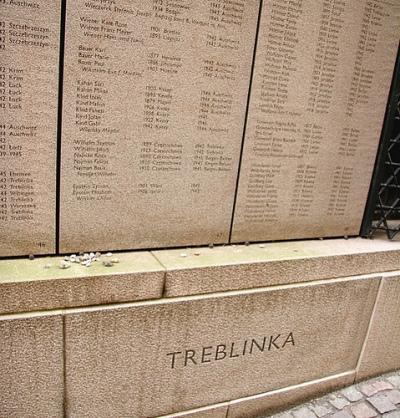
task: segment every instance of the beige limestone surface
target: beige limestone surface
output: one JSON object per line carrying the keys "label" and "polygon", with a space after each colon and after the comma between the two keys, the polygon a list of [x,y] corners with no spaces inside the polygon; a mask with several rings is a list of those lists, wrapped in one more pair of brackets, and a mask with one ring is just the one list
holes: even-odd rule
{"label": "beige limestone surface", "polygon": [[400,368],[400,274],[398,273],[386,274],[383,278],[376,305],[372,318],[363,353],[358,368],[357,375],[357,379],[360,380],[373,376],[396,370]]}
{"label": "beige limestone surface", "polygon": [[357,363],[379,284],[379,278],[369,279],[330,280],[323,283],[301,284],[207,296],[200,296],[95,308],[69,310],[65,318],[67,413],[68,417],[108,417],[114,415],[139,418],[173,413],[268,391],[353,370]]}
{"label": "beige limestone surface", "polygon": [[233,228],[232,242],[236,242],[358,235],[364,211],[381,131],[400,34],[400,1],[355,0],[343,2],[264,0],[263,4],[248,117]]}
{"label": "beige limestone surface", "polygon": [[158,418],[179,418],[183,417],[194,418],[226,418],[227,416],[229,403],[228,402],[222,403],[203,408],[199,408],[194,410],[186,411],[174,414],[170,414],[161,416]]}
{"label": "beige limestone surface", "polygon": [[[104,255],[89,267],[71,262],[69,269],[60,269],[64,257],[47,257],[34,259],[0,260],[0,314],[18,312],[95,305],[148,299],[161,298],[164,282],[164,269],[149,252],[134,252],[130,253],[116,253],[109,257]],[[115,260],[119,261],[111,267],[103,266],[103,261]]]}
{"label": "beige limestone surface", "polygon": [[400,242],[391,242],[385,239],[370,240],[359,238],[346,239],[315,240],[267,243],[246,245],[237,245],[209,248],[202,248],[156,251],[152,252],[166,270],[165,296],[171,297],[268,286],[358,275],[372,274],[400,269]]}
{"label": "beige limestone surface", "polygon": [[60,418],[64,416],[63,407],[64,400],[63,361],[63,335],[62,318],[59,312],[54,312],[50,315],[37,314],[0,316],[0,416],[6,418],[18,418],[45,417]]}
{"label": "beige limestone surface", "polygon": [[259,418],[267,414],[271,414],[280,410],[289,409],[291,406],[336,390],[342,387],[350,385],[354,382],[355,376],[355,371],[350,371],[338,375],[332,376],[277,390],[245,398],[232,401],[229,404],[229,410],[227,418]]}
{"label": "beige limestone surface", "polygon": [[62,252],[96,249],[124,249],[228,242],[237,176],[259,6],[259,0],[236,0],[234,7],[222,1],[176,2],[125,0],[106,2],[99,7],[84,0],[67,1],[61,188],[61,228],[60,247]]}
{"label": "beige limestone surface", "polygon": [[0,77],[0,257],[33,254],[50,254],[55,252],[55,222],[57,120],[59,41],[60,31],[60,0],[8,1],[0,2],[1,24],[0,52],[1,56]]}

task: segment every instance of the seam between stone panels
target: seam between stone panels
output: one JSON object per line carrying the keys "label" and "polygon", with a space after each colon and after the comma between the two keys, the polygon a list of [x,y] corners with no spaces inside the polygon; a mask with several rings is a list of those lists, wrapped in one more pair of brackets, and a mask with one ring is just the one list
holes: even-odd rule
{"label": "seam between stone panels", "polygon": [[228,242],[231,243],[232,239],[233,230],[235,214],[236,207],[240,181],[243,158],[244,146],[246,136],[247,128],[247,124],[249,117],[249,113],[252,91],[255,69],[255,64],[256,60],[260,29],[262,16],[263,0],[259,0],[259,8],[258,12],[257,23],[255,33],[253,52],[250,71],[248,84],[248,88],[246,104],[244,117],[243,122],[243,128],[238,162],[237,167],[237,173],[232,206],[232,210],[229,228],[228,237]]}
{"label": "seam between stone panels", "polygon": [[166,292],[167,274],[168,270],[167,268],[156,255],[153,251],[149,251],[149,252],[155,260],[156,260],[163,270],[163,284],[161,294],[161,299],[165,298]]}
{"label": "seam between stone panels", "polygon": [[228,418],[229,416],[229,414],[231,403],[229,400],[226,411],[225,418]]}
{"label": "seam between stone panels", "polygon": [[67,379],[66,374],[67,376],[66,355],[66,324],[65,317],[66,316],[62,315],[62,319],[63,341],[63,417],[66,418],[68,414],[67,413],[68,406],[67,395]]}
{"label": "seam between stone panels", "polygon": [[370,316],[368,325],[360,352],[356,366],[356,370],[355,381],[357,381],[361,364],[365,351],[370,332],[373,324],[377,307],[380,297],[384,279],[381,276],[378,289],[376,293],[376,295],[373,308]]}
{"label": "seam between stone panels", "polygon": [[64,71],[65,49],[65,39],[66,17],[66,0],[61,0],[60,3],[61,10],[60,23],[59,56],[59,63],[58,94],[57,124],[56,143],[56,165],[55,194],[56,192],[55,201],[55,253],[60,254],[60,245],[61,213],[60,215],[61,207],[61,168],[62,138],[63,104],[64,82]]}

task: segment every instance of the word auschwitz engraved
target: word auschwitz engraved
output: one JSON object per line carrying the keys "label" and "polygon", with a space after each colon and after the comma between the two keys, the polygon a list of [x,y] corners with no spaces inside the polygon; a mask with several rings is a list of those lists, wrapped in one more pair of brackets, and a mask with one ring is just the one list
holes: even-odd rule
{"label": "word auschwitz engraved", "polygon": [[281,334],[266,336],[262,338],[253,338],[238,342],[225,343],[214,346],[205,346],[198,350],[192,349],[187,349],[183,351],[170,352],[166,354],[169,357],[171,370],[180,367],[185,367],[189,365],[196,365],[246,356],[266,351],[281,350],[285,348],[288,344],[295,346],[293,332],[290,332],[286,337]]}

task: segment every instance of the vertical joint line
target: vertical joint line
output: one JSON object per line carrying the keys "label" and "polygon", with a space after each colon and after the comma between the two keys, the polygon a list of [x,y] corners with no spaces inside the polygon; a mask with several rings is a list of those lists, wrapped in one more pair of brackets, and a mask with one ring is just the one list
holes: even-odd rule
{"label": "vertical joint line", "polygon": [[55,241],[56,254],[59,254],[60,230],[60,210],[61,188],[61,154],[62,132],[63,101],[63,92],[64,70],[65,42],[66,7],[66,0],[61,0],[60,34],[59,47],[59,68],[58,91],[58,104],[57,127],[56,159],[56,205],[55,222],[56,226]]}
{"label": "vertical joint line", "polygon": [[247,126],[248,117],[250,101],[251,97],[252,86],[254,75],[255,62],[258,43],[261,17],[262,14],[263,0],[260,0],[258,16],[257,25],[255,34],[254,47],[250,75],[248,92],[247,99],[242,137],[241,146],[239,157],[238,169],[235,189],[231,220],[229,235],[229,243],[231,242],[236,205],[238,192],[242,161],[244,146],[245,137]]}
{"label": "vertical joint line", "polygon": [[67,388],[66,367],[66,329],[65,316],[63,313],[62,318],[62,328],[63,336],[62,334],[63,342],[63,414],[64,418],[67,418],[68,414],[67,407]]}
{"label": "vertical joint line", "polygon": [[358,375],[361,364],[363,358],[367,343],[374,319],[381,291],[383,284],[384,278],[382,277],[381,276],[376,296],[369,320],[368,326],[365,335],[363,343],[360,352],[356,366],[356,373],[355,380],[358,380]]}

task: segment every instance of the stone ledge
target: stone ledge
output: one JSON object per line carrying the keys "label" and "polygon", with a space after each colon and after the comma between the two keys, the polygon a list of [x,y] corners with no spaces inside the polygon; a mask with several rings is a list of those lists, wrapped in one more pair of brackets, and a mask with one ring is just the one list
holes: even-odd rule
{"label": "stone ledge", "polygon": [[400,269],[400,242],[392,242],[382,239],[370,240],[359,238],[341,239],[298,241],[221,247],[178,250],[153,251],[154,255],[166,269],[165,297],[171,297],[245,289],[334,278],[378,273]]}
{"label": "stone ledge", "polygon": [[[115,254],[121,261],[110,269],[97,262],[89,268],[76,264],[65,270],[57,267],[63,257],[50,257],[34,259],[0,260],[0,314],[113,304],[144,300],[176,297],[250,289],[360,275],[372,274],[400,270],[400,242],[355,238],[350,240],[339,239],[287,242],[218,247],[173,250],[130,252]],[[51,264],[50,268],[45,268],[45,264]]]}
{"label": "stone ledge", "polygon": [[[101,262],[93,263],[90,268],[77,264],[73,264],[67,269],[60,269],[58,266],[63,257],[54,257],[38,258],[34,260],[22,259],[0,261],[0,314],[96,305],[150,299],[161,298],[164,281],[164,269],[148,251],[114,254],[121,261],[111,267],[104,267]],[[51,264],[50,268],[44,267]]]}

